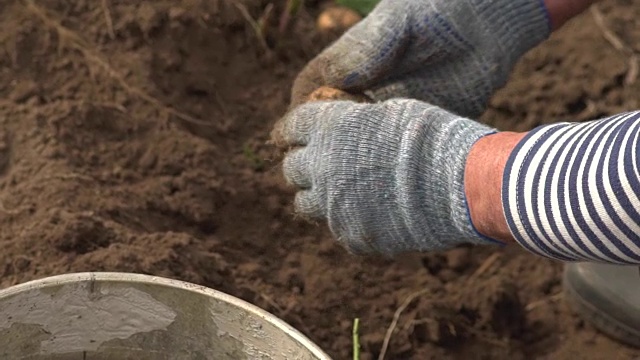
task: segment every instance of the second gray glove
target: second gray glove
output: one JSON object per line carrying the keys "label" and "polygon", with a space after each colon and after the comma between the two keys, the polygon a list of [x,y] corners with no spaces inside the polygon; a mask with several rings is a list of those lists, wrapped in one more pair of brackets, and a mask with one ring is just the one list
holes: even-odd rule
{"label": "second gray glove", "polygon": [[382,0],[370,14],[309,63],[295,81],[292,93],[292,106],[305,102],[308,94],[321,86],[327,86],[355,93],[364,93],[376,101],[398,98],[409,98],[426,101],[462,116],[476,118],[484,111],[490,96],[505,83],[513,67],[523,54],[547,38],[550,32],[549,18],[543,0]]}

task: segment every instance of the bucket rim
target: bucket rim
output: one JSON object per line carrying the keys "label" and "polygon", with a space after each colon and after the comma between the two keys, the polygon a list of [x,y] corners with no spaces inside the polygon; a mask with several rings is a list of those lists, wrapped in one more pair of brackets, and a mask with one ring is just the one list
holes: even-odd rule
{"label": "bucket rim", "polygon": [[0,302],[4,299],[27,291],[81,282],[110,282],[140,284],[145,284],[168,287],[200,294],[233,305],[270,323],[306,348],[319,360],[332,360],[329,356],[317,345],[299,331],[275,315],[259,307],[241,299],[212,288],[180,280],[146,274],[119,272],[77,272],[50,276],[14,285],[0,290]]}

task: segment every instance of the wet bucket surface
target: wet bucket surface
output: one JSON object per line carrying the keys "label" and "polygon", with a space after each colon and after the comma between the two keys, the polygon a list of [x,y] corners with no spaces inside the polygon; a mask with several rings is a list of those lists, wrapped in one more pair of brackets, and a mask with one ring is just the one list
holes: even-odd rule
{"label": "wet bucket surface", "polygon": [[80,273],[51,277],[0,290],[0,358],[5,359],[191,359],[275,359],[327,360],[331,358],[299,332],[271,314],[237,298],[202,286],[163,278],[137,274],[115,273]]}

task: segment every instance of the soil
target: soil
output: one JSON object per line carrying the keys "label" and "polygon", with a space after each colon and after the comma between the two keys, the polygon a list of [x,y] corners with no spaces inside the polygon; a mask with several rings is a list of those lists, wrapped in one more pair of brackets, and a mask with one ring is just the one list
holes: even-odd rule
{"label": "soil", "polygon": [[[447,252],[404,256],[395,260],[353,257],[334,242],[325,226],[296,221],[292,209],[293,192],[280,176],[279,159],[267,142],[272,125],[287,109],[290,87],[298,70],[331,40],[315,32],[314,21],[324,3],[310,0],[283,36],[275,29],[285,1],[165,0],[42,0],[34,3],[4,0],[0,2],[0,267],[0,288],[55,274],[84,271],[115,271],[145,273],[189,281],[227,292],[266,309],[297,328],[338,360],[351,357],[351,325],[356,316],[361,322],[362,359],[377,359],[396,309],[404,308],[387,349],[387,359],[521,359],[525,358],[582,359],[635,358],[640,353],[608,339],[575,315],[561,294],[561,265],[512,248],[459,248]],[[625,42],[626,50],[618,51],[606,39],[588,11],[521,60],[508,85],[496,95],[483,119],[502,129],[526,130],[539,124],[567,120],[586,120],[639,107],[640,89],[629,60],[640,48],[640,1],[614,0],[600,4],[606,25]],[[258,19],[272,6],[265,37],[260,41],[247,17]]]}

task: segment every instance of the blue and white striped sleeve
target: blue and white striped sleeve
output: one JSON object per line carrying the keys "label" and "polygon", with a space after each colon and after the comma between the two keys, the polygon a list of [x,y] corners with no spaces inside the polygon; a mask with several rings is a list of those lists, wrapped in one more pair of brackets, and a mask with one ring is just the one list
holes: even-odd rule
{"label": "blue and white striped sleeve", "polygon": [[638,151],[640,132],[640,112],[631,112],[600,120],[583,123],[564,123],[541,126],[531,131],[519,142],[507,161],[502,182],[502,202],[506,220],[512,234],[518,243],[533,253],[564,261],[585,261],[621,264],[640,264],[640,161]]}

